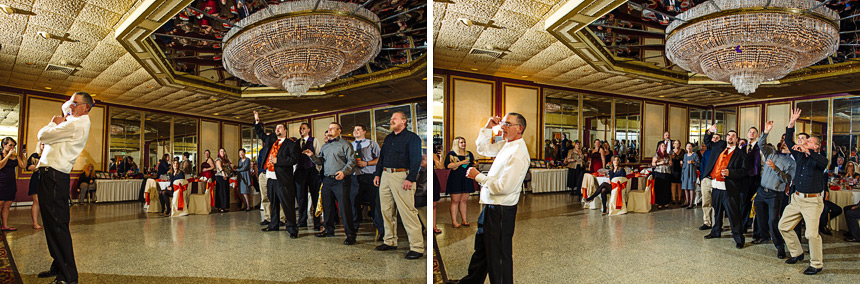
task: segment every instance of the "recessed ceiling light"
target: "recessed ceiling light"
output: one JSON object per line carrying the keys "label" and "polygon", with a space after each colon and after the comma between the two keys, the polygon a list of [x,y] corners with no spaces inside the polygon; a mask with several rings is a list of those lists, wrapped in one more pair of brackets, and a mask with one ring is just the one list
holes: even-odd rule
{"label": "recessed ceiling light", "polygon": [[219,113],[214,113],[215,116],[219,115]]}
{"label": "recessed ceiling light", "polygon": [[342,95],[338,95],[338,97],[344,97],[344,95],[340,94]]}
{"label": "recessed ceiling light", "polygon": [[24,64],[29,65],[34,65],[34,63],[32,62],[27,62]]}
{"label": "recessed ceiling light", "polygon": [[214,98],[212,98],[209,100],[215,101],[219,100],[218,99],[213,97]]}
{"label": "recessed ceiling light", "polygon": [[421,79],[425,81],[428,79],[425,77],[423,78]]}
{"label": "recessed ceiling light", "polygon": [[51,90],[53,88],[49,87],[43,87],[47,90]]}
{"label": "recessed ceiling light", "polygon": [[274,110],[270,109],[269,112],[274,112]]}
{"label": "recessed ceiling light", "polygon": [[239,119],[242,117],[237,116],[234,118]]}
{"label": "recessed ceiling light", "polygon": [[769,95],[766,97],[773,97],[773,95]]}
{"label": "recessed ceiling light", "polygon": [[478,71],[478,69],[476,68],[470,68],[470,70],[474,71]]}
{"label": "recessed ceiling light", "polygon": [[665,95],[659,95],[661,96],[657,96],[661,98],[665,97]]}
{"label": "recessed ceiling light", "polygon": [[447,45],[446,47],[450,49],[454,49],[457,47],[453,45]]}
{"label": "recessed ceiling light", "polygon": [[319,110],[317,109],[313,109],[314,110],[311,110],[315,112]]}
{"label": "recessed ceiling light", "polygon": [[153,88],[153,86],[149,85],[147,85],[146,88]]}
{"label": "recessed ceiling light", "polygon": [[684,99],[681,101],[686,101],[684,102],[688,101],[688,99]]}
{"label": "recessed ceiling light", "polygon": [[587,72],[593,71],[590,69],[585,69],[582,71]]}
{"label": "recessed ceiling light", "polygon": [[523,75],[520,77],[525,78],[530,77],[527,75]]}

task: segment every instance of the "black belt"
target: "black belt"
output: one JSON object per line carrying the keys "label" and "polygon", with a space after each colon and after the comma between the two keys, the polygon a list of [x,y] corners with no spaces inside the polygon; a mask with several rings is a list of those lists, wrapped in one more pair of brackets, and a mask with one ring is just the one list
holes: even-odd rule
{"label": "black belt", "polygon": [[336,175],[326,175],[325,177],[333,179],[336,179]]}

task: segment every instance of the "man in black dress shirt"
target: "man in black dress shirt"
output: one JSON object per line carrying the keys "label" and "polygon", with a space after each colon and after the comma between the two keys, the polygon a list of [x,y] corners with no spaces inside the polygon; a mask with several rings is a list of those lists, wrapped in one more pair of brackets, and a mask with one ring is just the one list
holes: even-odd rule
{"label": "man in black dress shirt", "polygon": [[811,259],[810,265],[803,273],[809,275],[815,275],[823,269],[822,241],[818,229],[820,218],[824,205],[822,195],[826,182],[826,177],[824,173],[828,163],[827,157],[818,152],[821,146],[821,140],[817,137],[810,137],[802,144],[794,144],[794,126],[801,113],[799,108],[792,111],[786,131],[785,143],[790,149],[796,163],[796,173],[793,181],[795,190],[790,197],[791,201],[786,207],[779,224],[779,229],[785,241],[791,256],[785,263],[793,264],[803,260],[803,249],[797,235],[794,230],[802,218],[806,225],[806,236],[808,240]]}
{"label": "man in black dress shirt", "polygon": [[385,231],[384,243],[375,249],[381,251],[397,249],[396,218],[395,205],[407,233],[410,245],[410,251],[404,256],[408,259],[417,259],[423,257],[424,243],[422,232],[422,225],[418,217],[418,212],[414,206],[414,196],[417,178],[422,158],[421,141],[418,135],[406,129],[407,117],[404,112],[393,112],[390,122],[390,132],[384,139],[374,178],[374,185],[379,187],[380,208],[382,213]]}

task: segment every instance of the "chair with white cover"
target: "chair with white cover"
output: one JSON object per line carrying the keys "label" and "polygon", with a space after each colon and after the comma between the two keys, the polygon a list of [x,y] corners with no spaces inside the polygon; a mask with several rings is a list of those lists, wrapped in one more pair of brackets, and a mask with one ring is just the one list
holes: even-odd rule
{"label": "chair with white cover", "polygon": [[188,181],[184,179],[180,179],[173,182],[173,197],[171,203],[171,216],[173,217],[184,216],[189,214],[188,206],[190,193],[190,189],[188,189]]}
{"label": "chair with white cover", "polygon": [[145,198],[144,208],[147,213],[161,213],[161,205],[159,195],[159,190],[158,183],[153,179],[147,179],[144,192]]}
{"label": "chair with white cover", "polygon": [[630,183],[626,177],[616,177],[611,180],[611,184],[612,188],[610,197],[606,205],[608,208],[608,215],[610,216],[626,214],[628,211],[627,206],[628,198],[628,194],[631,187]]}
{"label": "chair with white cover", "polygon": [[209,184],[205,181],[199,181],[198,184],[198,188],[197,193],[190,195],[189,200],[189,213],[192,214],[201,215],[210,214],[211,210],[211,200],[212,191],[214,188],[214,182],[212,187],[207,185]]}
{"label": "chair with white cover", "polygon": [[586,202],[585,199],[595,193],[597,189],[597,182],[595,177],[589,173],[585,173],[583,179],[582,186],[583,198],[582,203],[584,209],[593,209],[591,210],[601,209],[602,204],[599,195],[594,198],[591,202]]}
{"label": "chair with white cover", "polygon": [[628,193],[628,197],[627,206],[630,211],[638,213],[646,213],[650,212],[652,205],[652,199],[654,183],[654,179],[653,176],[649,176],[647,180],[646,185],[643,190],[633,190]]}

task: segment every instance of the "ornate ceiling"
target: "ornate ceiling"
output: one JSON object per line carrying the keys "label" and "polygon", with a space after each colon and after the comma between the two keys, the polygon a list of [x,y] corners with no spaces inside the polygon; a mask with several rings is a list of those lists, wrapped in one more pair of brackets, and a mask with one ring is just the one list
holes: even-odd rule
{"label": "ornate ceiling", "polygon": [[[294,99],[286,97],[283,92],[246,98],[227,94],[221,90],[172,82],[156,77],[142,65],[138,54],[131,54],[117,38],[124,39],[122,31],[136,27],[135,22],[153,31],[192,2],[185,0],[156,1],[126,0],[6,0],[4,4],[24,13],[10,15],[0,12],[0,24],[4,27],[0,32],[0,85],[18,88],[69,95],[75,91],[85,91],[96,95],[95,99],[111,103],[228,120],[246,122],[252,119],[252,110],[260,110],[263,120],[283,120],[296,116],[336,110],[345,108],[379,104],[421,97],[426,92],[399,92],[395,94],[363,97],[350,89],[384,86],[386,81],[399,78],[403,80],[423,81],[427,58],[422,55],[398,69],[400,73],[370,78],[370,74],[357,75],[330,83],[331,90],[323,90],[326,95],[313,99]],[[71,74],[45,70],[49,64],[76,69]],[[38,32],[46,32],[66,40],[42,38]],[[148,34],[132,34],[136,39],[151,40]],[[144,19],[143,15],[158,18],[161,22]],[[349,99],[353,103],[340,108],[344,104],[338,102]]]}
{"label": "ornate ceiling", "polygon": [[[632,6],[651,5],[660,13],[677,14],[662,6],[662,1],[630,0],[563,1],[479,0],[455,0],[434,2],[434,67],[532,81],[543,84],[634,96],[658,100],[679,101],[702,106],[735,103],[740,101],[795,96],[856,91],[857,68],[846,65],[855,63],[848,53],[853,53],[853,47],[842,49],[843,53],[835,55],[833,63],[845,65],[832,65],[828,62],[823,62],[802,74],[793,73],[779,84],[764,85],[755,93],[748,97],[737,93],[731,85],[711,81],[692,76],[664,59],[662,54],[663,32],[659,14],[643,15],[640,9],[628,9]],[[612,44],[612,36],[617,40],[622,35],[627,39],[634,39],[639,47],[630,47],[632,42],[624,42],[626,49],[605,47]],[[469,54],[474,49],[490,50],[502,53],[498,58],[480,54]],[[605,24],[615,27],[610,31],[598,26]],[[610,24],[605,15],[611,13],[613,18]],[[607,38],[611,39],[607,45],[602,40]],[[636,31],[621,30],[618,26]],[[678,1],[683,2],[705,2],[701,1]],[[621,50],[625,53],[612,53]]]}

